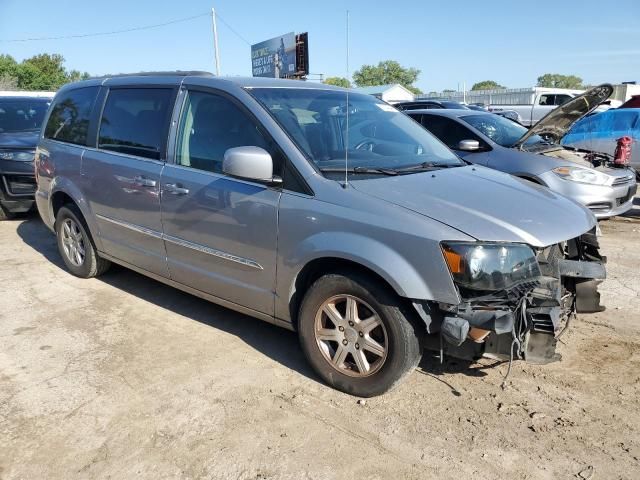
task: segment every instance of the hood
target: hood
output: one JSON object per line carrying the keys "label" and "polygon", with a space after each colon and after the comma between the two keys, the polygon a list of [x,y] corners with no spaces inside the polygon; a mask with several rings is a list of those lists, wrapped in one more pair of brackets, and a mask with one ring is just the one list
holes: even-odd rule
{"label": "hood", "polygon": [[40,133],[39,131],[25,131],[23,132],[12,132],[0,133],[0,149],[9,149],[13,148],[20,149],[35,149],[37,145]]}
{"label": "hood", "polygon": [[536,247],[544,247],[579,236],[592,228],[596,222],[592,213],[581,205],[548,189],[500,172],[475,165],[439,170],[434,172],[352,181],[350,185],[364,193],[408,209],[436,220],[481,241],[514,242],[526,243]]}
{"label": "hood", "polygon": [[513,146],[517,148],[524,144],[530,137],[537,134],[551,140],[555,143],[559,143],[560,139],[567,133],[573,124],[595,109],[610,97],[613,92],[613,87],[609,84],[603,84],[587,91],[564,104],[554,109],[546,115],[523,135]]}

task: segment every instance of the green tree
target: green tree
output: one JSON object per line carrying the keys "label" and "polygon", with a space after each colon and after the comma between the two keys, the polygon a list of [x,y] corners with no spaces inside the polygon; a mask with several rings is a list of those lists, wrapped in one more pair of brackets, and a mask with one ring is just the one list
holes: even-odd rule
{"label": "green tree", "polygon": [[29,90],[38,90],[57,89],[68,81],[67,73],[64,67],[64,56],[57,54],[39,54],[23,61],[19,70],[24,70],[24,74],[17,76],[20,80],[20,87]]}
{"label": "green tree", "polygon": [[39,54],[18,63],[10,55],[0,55],[0,78],[3,84],[13,85],[15,89],[24,90],[56,90],[66,83],[89,78],[89,74],[85,72],[83,73],[76,70],[67,71],[64,65],[64,56],[57,54]]}
{"label": "green tree", "polygon": [[573,75],[567,75],[548,73],[537,77],[537,86],[542,87],[562,88],[573,89],[581,89],[583,86],[583,82],[580,77]]}
{"label": "green tree", "polygon": [[351,87],[351,83],[347,78],[341,77],[329,77],[324,80],[324,84],[332,85],[346,88],[350,88]]}
{"label": "green tree", "polygon": [[14,58],[9,55],[4,54],[0,54],[0,74],[14,75],[18,67],[18,64]]}
{"label": "green tree", "polygon": [[72,82],[89,79],[91,77],[89,73],[87,72],[81,72],[77,70],[72,70],[67,73],[67,80],[68,82]]}
{"label": "green tree", "polygon": [[492,80],[483,80],[485,81],[481,81],[474,84],[471,89],[472,91],[477,90],[503,89],[507,88],[503,86]]}
{"label": "green tree", "polygon": [[2,74],[4,75],[0,75],[0,91],[10,91],[18,89],[18,79],[6,74]]}
{"label": "green tree", "polygon": [[380,61],[377,65],[364,65],[353,74],[353,81],[358,87],[392,84],[398,83],[416,94],[422,93],[418,88],[413,85],[417,80],[421,70],[413,68],[406,68],[400,65],[397,61],[392,60]]}
{"label": "green tree", "polygon": [[18,90],[18,79],[16,75],[17,74],[18,64],[11,55],[0,54],[0,90]]}

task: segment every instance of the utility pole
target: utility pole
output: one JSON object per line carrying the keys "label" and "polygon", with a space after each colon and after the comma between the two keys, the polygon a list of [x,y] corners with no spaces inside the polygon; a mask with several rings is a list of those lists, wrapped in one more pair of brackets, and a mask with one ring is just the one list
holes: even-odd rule
{"label": "utility pole", "polygon": [[214,45],[215,59],[216,75],[220,77],[220,63],[219,54],[218,41],[217,26],[215,10],[214,8],[211,9],[212,17],[212,21],[213,39]]}

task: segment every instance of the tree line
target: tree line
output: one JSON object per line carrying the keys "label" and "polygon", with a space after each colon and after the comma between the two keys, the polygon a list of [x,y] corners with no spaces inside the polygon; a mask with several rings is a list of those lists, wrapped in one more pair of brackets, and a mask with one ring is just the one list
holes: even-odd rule
{"label": "tree line", "polygon": [[[423,93],[414,84],[417,80],[421,72],[419,69],[402,67],[397,61],[388,60],[380,62],[376,65],[364,65],[352,74],[353,86],[349,79],[342,77],[328,77],[323,83],[348,88],[354,86],[360,87],[392,84],[399,84],[416,94]],[[588,87],[579,76],[551,73],[547,73],[538,77],[535,86],[572,89],[582,89]],[[483,80],[472,85],[471,90],[482,90],[505,89],[508,88],[493,80]],[[442,92],[455,92],[451,89],[446,89]]]}
{"label": "tree line", "polygon": [[90,77],[89,73],[76,70],[67,70],[64,65],[64,56],[57,54],[44,54],[35,55],[18,63],[11,55],[0,54],[0,90],[42,90],[55,91],[65,84],[71,82],[86,79]]}
{"label": "tree line", "polygon": [[[43,53],[19,62],[9,55],[0,54],[0,90],[56,90],[66,83],[86,79],[90,77],[89,73],[66,69],[63,56],[59,54],[49,54]],[[352,74],[353,85],[360,87],[393,84],[399,84],[416,94],[422,93],[420,89],[415,86],[421,71],[415,68],[402,66],[399,62],[392,60],[380,61],[377,65],[364,65]],[[537,77],[537,86],[576,89],[586,88],[579,76],[548,73]],[[492,80],[483,80],[472,85],[471,90],[502,89],[508,88]],[[343,77],[330,77],[325,79],[324,83],[348,88],[352,86],[351,80]],[[448,93],[455,90],[443,90]]]}

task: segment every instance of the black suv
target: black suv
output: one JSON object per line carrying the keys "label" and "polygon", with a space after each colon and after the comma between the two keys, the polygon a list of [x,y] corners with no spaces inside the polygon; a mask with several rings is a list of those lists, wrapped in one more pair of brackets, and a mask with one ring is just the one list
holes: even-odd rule
{"label": "black suv", "polygon": [[15,96],[0,96],[0,221],[10,218],[16,213],[26,212],[34,208],[35,179],[33,161],[41,126],[52,97],[30,96],[26,93],[20,93],[16,92]]}

